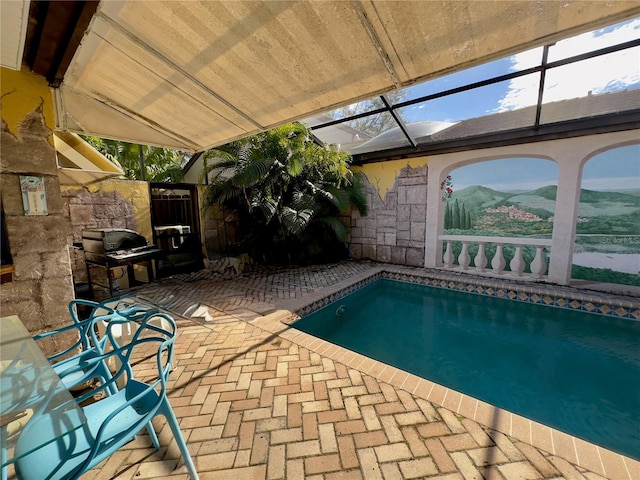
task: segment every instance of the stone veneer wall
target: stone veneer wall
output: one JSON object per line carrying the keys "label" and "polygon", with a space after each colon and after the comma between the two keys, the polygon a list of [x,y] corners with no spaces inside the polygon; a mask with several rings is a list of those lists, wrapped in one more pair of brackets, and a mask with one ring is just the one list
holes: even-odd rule
{"label": "stone veneer wall", "polygon": [[368,215],[361,218],[357,211],[352,214],[349,247],[351,257],[358,259],[369,259],[381,262],[412,266],[424,266],[427,183],[427,166],[414,168],[407,166],[400,171],[392,188],[386,194],[383,202],[376,188],[367,181],[365,182],[368,207]]}
{"label": "stone veneer wall", "polygon": [[[15,268],[12,281],[2,284],[0,290],[1,316],[18,315],[31,333],[46,331],[70,323],[68,304],[74,297],[67,239],[68,223],[63,206],[58,178],[55,150],[49,139],[52,133],[46,122],[41,100],[41,105],[27,114],[17,126],[17,131],[11,131],[6,122],[4,109],[2,115],[0,179],[2,200],[7,232],[7,240]],[[44,178],[48,214],[40,216],[24,215],[19,175],[32,175]],[[42,348],[46,354],[51,354],[66,343],[65,339],[60,338],[53,342],[43,342]],[[6,95],[16,94],[16,89]],[[7,98],[3,94],[3,103]]]}
{"label": "stone veneer wall", "polygon": [[[94,186],[90,189],[86,187],[77,187],[65,186],[61,187],[62,193],[63,207],[68,217],[70,226],[67,241],[70,248],[73,277],[75,282],[87,282],[87,275],[83,252],[73,247],[73,243],[82,243],[82,230],[96,228],[124,228],[136,231],[139,229],[134,206],[130,199],[124,198],[122,194],[114,190],[110,191]],[[146,192],[147,199],[146,203],[148,206],[148,185],[144,182],[135,182],[123,180],[117,181],[109,180],[123,184],[141,183],[141,193]]]}
{"label": "stone veneer wall", "polygon": [[207,258],[214,258],[225,253],[229,253],[239,244],[239,231],[238,218],[236,214],[219,205],[212,205],[205,209],[201,218],[204,226],[204,236]]}

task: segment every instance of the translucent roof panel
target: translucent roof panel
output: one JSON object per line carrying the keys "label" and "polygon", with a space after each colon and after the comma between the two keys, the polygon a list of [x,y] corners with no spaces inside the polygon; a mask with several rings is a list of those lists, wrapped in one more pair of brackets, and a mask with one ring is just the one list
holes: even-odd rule
{"label": "translucent roof panel", "polygon": [[405,101],[410,101],[425,96],[436,94],[478,82],[481,82],[499,76],[522,70],[540,65],[542,58],[542,48],[540,47],[514,55],[448,75],[403,89],[399,91],[397,97],[393,103],[396,104]]}
{"label": "translucent roof panel", "polygon": [[[616,45],[640,38],[640,18],[635,18],[603,28],[592,31],[560,41],[550,47],[548,59],[549,62],[560,60],[592,51]],[[634,62],[638,63],[638,56]]]}
{"label": "translucent roof panel", "polygon": [[384,104],[380,98],[381,97],[373,97],[373,98],[358,102],[318,115],[306,119],[302,122],[310,127],[311,127],[334,120],[338,120],[365,113],[384,107]]}
{"label": "translucent roof panel", "polygon": [[[411,144],[402,130],[399,126],[391,129],[353,148],[349,153],[356,154],[370,152],[379,150],[409,146]],[[415,139],[423,138],[427,138],[436,133],[455,125],[451,122],[427,121],[419,121],[421,122],[410,123],[406,125],[406,129],[409,136]]]}
{"label": "translucent roof panel", "polygon": [[[429,120],[434,121],[457,122],[468,119],[486,116],[498,112],[535,105],[537,100],[539,74],[535,73],[509,81],[504,81],[430,100],[399,109],[400,116],[407,123]],[[518,98],[517,102],[514,101],[514,95]],[[532,118],[529,124],[533,122]]]}
{"label": "translucent roof panel", "polygon": [[[624,96],[625,100],[612,101],[622,96],[602,95],[627,90],[640,89],[640,47],[632,48],[550,69],[547,73],[546,77],[540,123],[550,123],[578,118],[590,117],[594,114],[613,113],[640,107],[640,94]],[[570,107],[571,103],[565,100],[587,97],[578,108]]]}
{"label": "translucent roof panel", "polygon": [[[373,138],[398,126],[391,114],[387,112],[371,115],[335,125],[314,129],[313,130],[314,135],[325,144],[339,145],[340,149],[354,154],[355,149]],[[411,143],[404,137],[404,141],[393,147],[400,146],[407,146]],[[365,151],[373,151],[374,148],[368,149],[359,149],[357,153],[362,153]]]}
{"label": "translucent roof panel", "polygon": [[[542,47],[532,49],[435,79],[397,90],[326,113],[307,118],[303,123],[314,128],[315,135],[325,143],[333,143],[353,155],[508,132],[512,135],[519,129],[537,129],[538,125],[634,110],[640,106],[640,65],[640,17]],[[547,62],[543,64],[543,52],[548,49]],[[544,81],[542,99],[540,93],[542,77]],[[569,63],[562,61],[574,57]]]}

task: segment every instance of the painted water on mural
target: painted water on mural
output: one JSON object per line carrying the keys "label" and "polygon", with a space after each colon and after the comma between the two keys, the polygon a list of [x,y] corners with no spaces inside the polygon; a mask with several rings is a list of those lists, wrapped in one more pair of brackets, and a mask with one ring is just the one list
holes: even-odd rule
{"label": "painted water on mural", "polygon": [[592,252],[584,252],[582,253],[574,253],[573,262],[576,265],[598,268],[607,269],[631,274],[635,274],[639,273],[638,256],[633,254],[611,254]]}
{"label": "painted water on mural", "polygon": [[[584,165],[576,230],[572,277],[608,282],[640,285],[640,145],[632,145],[600,153]],[[446,233],[481,236],[498,236],[551,238],[556,204],[558,166],[552,161],[530,158],[514,158],[483,162],[459,168],[451,173],[451,181],[454,191],[446,202],[444,225]]]}

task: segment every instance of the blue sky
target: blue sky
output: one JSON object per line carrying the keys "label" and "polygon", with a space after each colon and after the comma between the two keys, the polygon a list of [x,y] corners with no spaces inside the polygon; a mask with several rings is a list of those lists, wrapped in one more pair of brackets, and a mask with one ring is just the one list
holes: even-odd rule
{"label": "blue sky", "polygon": [[503,159],[477,163],[454,170],[451,174],[454,190],[459,190],[474,185],[482,185],[500,191],[509,191],[532,190],[548,185],[557,185],[558,166],[552,161],[530,158],[515,158],[513,159]]}
{"label": "blue sky", "polygon": [[[474,164],[455,170],[451,174],[455,191],[474,185],[482,185],[500,191],[512,191],[531,190],[548,185],[557,185],[558,167],[553,161],[530,158],[515,158],[488,161]],[[599,154],[588,161],[584,166],[582,188],[605,191],[640,189],[640,145],[633,145],[615,149]]]}
{"label": "blue sky", "polygon": [[[552,69],[547,72],[543,103],[586,96],[590,93],[597,94],[640,87],[640,46],[612,54]],[[403,117],[409,122],[425,120],[454,121],[482,116],[491,113],[521,108],[537,104],[539,74],[533,74],[497,84],[491,85],[450,97],[408,107],[402,110]],[[503,74],[528,68],[541,63],[543,49],[539,47],[502,59],[459,72],[405,89],[406,100],[443,91]],[[550,48],[549,61],[567,58],[578,54],[637,39],[640,35],[640,17],[609,27],[580,35],[558,42]]]}
{"label": "blue sky", "polygon": [[[640,87],[640,47],[613,55],[581,62],[549,71],[545,83],[544,103],[583,96]],[[410,121],[429,119],[454,121],[532,105],[537,101],[538,87],[538,75],[531,75],[487,87],[456,98],[432,102],[407,108],[404,113]],[[504,159],[467,166],[452,172],[454,187],[458,189],[478,184],[499,190],[529,190],[557,183],[557,167],[554,162],[537,159]],[[605,152],[590,160],[584,167],[582,187],[595,190],[617,190],[640,189],[640,145],[635,145]],[[529,67],[540,62],[542,49],[538,48],[430,82],[425,85],[413,87],[409,93],[413,98],[504,73]],[[634,19],[614,26],[581,35],[559,42],[550,49],[550,61],[638,38],[640,34],[640,19]]]}

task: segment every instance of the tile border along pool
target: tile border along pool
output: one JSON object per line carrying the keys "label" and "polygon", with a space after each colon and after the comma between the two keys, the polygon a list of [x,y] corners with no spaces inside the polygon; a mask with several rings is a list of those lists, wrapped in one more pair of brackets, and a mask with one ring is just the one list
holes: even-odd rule
{"label": "tile border along pool", "polygon": [[[503,281],[475,279],[471,281],[449,274],[421,274],[414,272],[410,273],[390,269],[377,272],[366,278],[295,311],[295,315],[300,316],[307,315],[351,293],[380,278],[390,279],[409,283],[477,294],[510,300],[526,302],[594,313],[620,318],[635,320],[640,320],[640,302],[635,302],[629,299],[612,298],[606,295],[593,292],[578,292],[574,289],[557,287],[553,289],[543,284],[521,284],[515,283],[507,284]],[[294,317],[292,321],[298,319]]]}
{"label": "tile border along pool", "polygon": [[290,301],[287,310],[280,310],[256,320],[257,325],[310,350],[362,372],[472,420],[593,471],[618,472],[607,477],[616,478],[634,478],[634,472],[640,472],[640,462],[582,440],[456,391],[294,329],[282,330],[282,324],[291,325],[302,315],[306,315],[380,278],[386,278],[503,298],[602,314],[608,317],[628,319],[632,321],[640,320],[640,302],[637,298],[614,295],[566,287],[473,277],[469,275],[405,267],[383,266],[372,269],[314,293],[314,299],[311,295]]}

